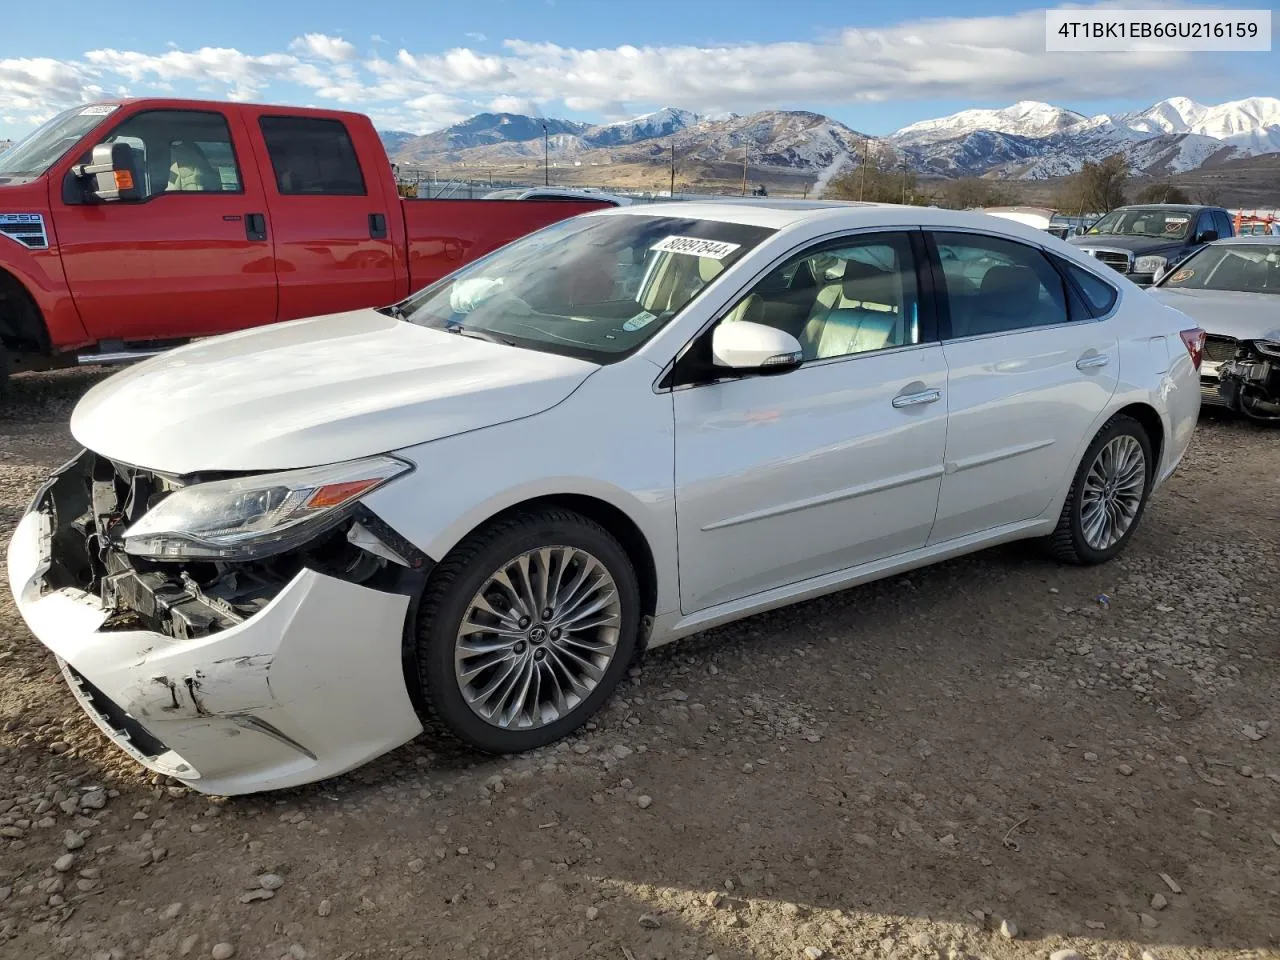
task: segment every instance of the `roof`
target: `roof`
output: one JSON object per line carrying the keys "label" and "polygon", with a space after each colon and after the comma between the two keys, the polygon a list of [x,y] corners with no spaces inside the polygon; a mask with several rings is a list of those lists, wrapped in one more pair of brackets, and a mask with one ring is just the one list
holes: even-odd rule
{"label": "roof", "polygon": [[1252,245],[1275,246],[1280,247],[1280,236],[1272,235],[1239,235],[1214,241],[1212,245]]}
{"label": "roof", "polygon": [[1011,219],[998,217],[975,211],[960,211],[908,205],[817,200],[813,201],[757,199],[704,201],[693,201],[661,205],[643,204],[594,212],[584,216],[639,216],[685,218],[734,223],[782,230],[797,224],[819,222],[835,231],[884,226],[972,229],[1004,233],[1040,243],[1054,238],[1043,231]]}
{"label": "roof", "polygon": [[1208,209],[1222,209],[1210,204],[1189,204],[1167,203],[1138,203],[1125,205],[1113,209],[1118,210],[1149,209],[1154,208],[1167,209],[1173,211],[1188,211]]}

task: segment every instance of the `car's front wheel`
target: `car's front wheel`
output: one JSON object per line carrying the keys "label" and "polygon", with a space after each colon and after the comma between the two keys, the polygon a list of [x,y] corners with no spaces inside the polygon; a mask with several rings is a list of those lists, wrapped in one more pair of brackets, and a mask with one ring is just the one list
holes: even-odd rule
{"label": "car's front wheel", "polygon": [[1077,470],[1057,526],[1048,543],[1051,553],[1062,562],[1085,565],[1099,564],[1111,559],[1122,550],[1135,531],[1145,509],[1154,473],[1151,441],[1141,423],[1126,415],[1116,415],[1104,425],[1086,451]]}
{"label": "car's front wheel", "polygon": [[633,658],[641,612],[637,578],[625,550],[603,527],[572,511],[549,509],[517,514],[500,520],[467,537],[433,572],[419,615],[415,654],[417,680],[429,723],[478,748],[497,753],[519,752],[551,743],[581,726],[607,699]]}

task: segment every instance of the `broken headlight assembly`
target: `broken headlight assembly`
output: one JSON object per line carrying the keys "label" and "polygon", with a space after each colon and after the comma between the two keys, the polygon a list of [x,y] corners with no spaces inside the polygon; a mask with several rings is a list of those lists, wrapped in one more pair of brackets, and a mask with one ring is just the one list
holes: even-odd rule
{"label": "broken headlight assembly", "polygon": [[155,560],[208,560],[241,561],[255,560],[296,549],[346,519],[360,498],[411,469],[410,464],[385,456],[331,465],[197,483],[179,488],[160,499],[119,536],[126,553]]}

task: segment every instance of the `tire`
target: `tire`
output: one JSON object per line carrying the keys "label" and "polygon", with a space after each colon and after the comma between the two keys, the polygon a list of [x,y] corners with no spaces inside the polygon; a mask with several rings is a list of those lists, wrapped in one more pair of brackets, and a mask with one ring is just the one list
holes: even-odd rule
{"label": "tire", "polygon": [[[610,695],[634,658],[641,615],[640,591],[634,568],[620,543],[600,525],[572,511],[555,508],[519,513],[485,526],[458,545],[432,573],[419,611],[412,654],[413,671],[426,726],[490,753],[513,753],[534,749],[563,738],[586,722]],[[499,570],[510,570],[506,583],[520,582],[518,560],[533,551],[547,551],[529,559],[531,583],[557,582],[557,569],[571,586],[584,568],[593,571],[578,597],[561,582],[564,617],[573,612],[574,601],[587,596],[602,604],[611,591],[591,587],[597,571],[583,560],[588,555],[612,580],[616,600],[607,602],[602,612],[578,619],[579,624],[610,617],[616,624],[559,633],[560,614],[519,627],[515,617],[529,606],[503,605],[511,595],[492,581]],[[554,699],[553,690],[567,691],[562,702],[548,702],[536,711],[503,712],[494,695],[475,708],[469,703],[517,659],[528,674],[538,676],[538,692]],[[487,586],[488,609],[477,608],[469,621],[502,628],[506,634],[472,633],[487,649],[462,661],[455,655],[461,648],[459,632],[473,608],[478,592]],[[588,661],[598,677],[578,677],[583,689],[552,681],[566,676]],[[540,574],[545,556],[552,556],[546,578]],[[479,668],[478,676],[465,681],[460,673]],[[511,694],[511,703],[521,702],[519,684]],[[601,651],[612,642],[607,653],[590,654],[582,644]],[[498,666],[486,666],[490,658],[507,657]],[[506,621],[499,622],[490,612],[503,611]],[[488,708],[495,719],[480,715]]]}
{"label": "tire", "polygon": [[[1140,524],[1150,493],[1154,469],[1151,442],[1143,426],[1127,415],[1116,415],[1103,426],[1087,449],[1077,469],[1056,528],[1046,542],[1052,556],[1061,562],[1076,565],[1097,565],[1108,561],[1121,552]],[[1118,444],[1111,450],[1126,449],[1132,451],[1134,442],[1141,453],[1141,491],[1127,525],[1114,541],[1108,543],[1086,533],[1085,513],[1089,510],[1089,501],[1095,499],[1090,490],[1097,488],[1090,475],[1102,452],[1112,444]]]}

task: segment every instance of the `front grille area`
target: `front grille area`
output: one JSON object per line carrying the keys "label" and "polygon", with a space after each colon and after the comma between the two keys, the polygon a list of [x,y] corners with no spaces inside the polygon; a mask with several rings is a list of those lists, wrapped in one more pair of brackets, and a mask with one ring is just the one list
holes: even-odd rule
{"label": "front grille area", "polygon": [[1108,266],[1123,274],[1128,273],[1130,268],[1130,259],[1127,254],[1118,252],[1104,251],[1097,251],[1095,254],[1096,259]]}
{"label": "front grille area", "polygon": [[80,701],[108,726],[113,731],[144,758],[152,759],[168,752],[168,747],[150,733],[122,708],[108,697],[69,664],[64,664],[64,671],[68,680],[80,695]]}
{"label": "front grille area", "polygon": [[1205,339],[1203,350],[1204,359],[1214,362],[1224,362],[1234,358],[1239,342],[1234,338],[1222,336],[1208,335]]}

